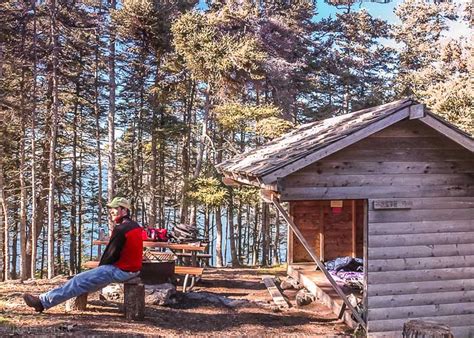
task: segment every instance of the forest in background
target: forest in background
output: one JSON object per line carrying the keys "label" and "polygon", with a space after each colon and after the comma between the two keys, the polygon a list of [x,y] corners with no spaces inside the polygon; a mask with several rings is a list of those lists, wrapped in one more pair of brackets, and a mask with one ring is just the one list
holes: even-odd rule
{"label": "forest in background", "polygon": [[200,238],[209,240],[216,266],[227,264],[225,256],[230,256],[232,266],[279,264],[286,237],[286,229],[275,210],[261,200],[255,188],[224,186],[215,165],[232,156],[264,143],[304,123],[354,111],[409,96],[425,104],[433,111],[469,133],[473,133],[474,84],[469,75],[474,70],[473,41],[469,37],[451,38],[447,34],[450,21],[464,22],[473,28],[472,2],[462,4],[413,0],[402,1],[395,11],[400,23],[392,24],[372,16],[352,0],[328,0],[340,9],[336,16],[316,20],[317,3],[305,1],[281,1],[221,0],[198,3],[194,0],[5,0],[0,4],[0,280],[52,277],[58,274],[75,274],[92,254],[91,239],[97,237],[98,229],[109,227],[105,203],[117,195],[128,197],[132,203],[134,216],[141,225],[172,228],[175,223],[197,224]]}

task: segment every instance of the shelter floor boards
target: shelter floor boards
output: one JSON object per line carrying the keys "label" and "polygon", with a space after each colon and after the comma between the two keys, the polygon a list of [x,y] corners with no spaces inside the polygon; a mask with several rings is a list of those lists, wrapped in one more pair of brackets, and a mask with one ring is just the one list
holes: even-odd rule
{"label": "shelter floor boards", "polygon": [[[288,275],[299,281],[299,283],[309,290],[314,295],[325,305],[329,307],[336,315],[339,315],[343,302],[331,285],[322,271],[318,270],[316,272],[316,267],[315,263],[293,263],[288,265]],[[358,325],[356,323],[351,317],[351,313],[347,310],[346,310],[343,317],[344,321],[349,327],[354,328]],[[346,289],[347,288],[343,287],[343,291],[348,295],[354,292]]]}

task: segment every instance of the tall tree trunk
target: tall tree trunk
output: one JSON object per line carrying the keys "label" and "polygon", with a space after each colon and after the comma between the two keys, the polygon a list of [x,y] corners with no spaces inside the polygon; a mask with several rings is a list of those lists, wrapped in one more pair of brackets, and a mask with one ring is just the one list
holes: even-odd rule
{"label": "tall tree trunk", "polygon": [[[20,276],[21,280],[26,280],[28,277],[30,272],[27,266],[26,250],[27,240],[27,200],[26,183],[25,172],[26,168],[25,159],[25,143],[26,135],[25,130],[26,126],[24,121],[24,117],[22,117],[21,128],[20,153],[20,252],[21,272]],[[25,104],[23,102],[22,106]]]}
{"label": "tall tree trunk", "polygon": [[48,279],[51,279],[54,275],[54,196],[56,180],[55,173],[55,154],[57,139],[58,109],[59,104],[58,99],[58,42],[56,22],[56,0],[50,0],[50,35],[52,46],[52,88],[53,96],[52,94],[51,129],[50,151],[49,158],[49,181],[48,204]]}
{"label": "tall tree trunk", "polygon": [[36,1],[32,0],[33,14],[33,65],[32,69],[33,75],[32,101],[31,122],[31,183],[32,189],[31,193],[32,197],[31,214],[31,244],[30,242],[31,253],[30,257],[31,263],[31,278],[35,279],[36,270],[37,248],[38,231],[37,226],[37,217],[36,184],[36,119],[37,97],[37,42],[37,26],[36,5]]}
{"label": "tall tree trunk", "polygon": [[143,158],[143,135],[145,103],[145,73],[144,66],[146,58],[145,56],[145,52],[142,48],[142,52],[140,58],[140,65],[144,65],[140,67],[141,81],[140,85],[138,118],[137,123],[137,146],[136,159],[134,162],[135,170],[134,183],[132,187],[132,202],[135,206],[134,211],[138,220],[138,212],[141,208],[140,207],[141,194],[143,190],[143,183],[142,181],[144,173]]}
{"label": "tall tree trunk", "polygon": [[[25,87],[26,65],[26,61],[24,61],[21,66],[20,91],[20,140],[19,145],[20,157],[19,173],[20,189],[20,270],[21,268],[20,277],[21,280],[27,280],[29,273],[27,266],[26,252],[27,236],[27,199],[25,171],[26,171],[26,151],[25,147],[26,135],[26,125],[25,121],[26,117],[25,106],[26,106],[25,97],[27,91]],[[22,53],[26,53],[25,38],[26,40],[26,24],[23,20],[21,28],[21,47]]]}
{"label": "tall tree trunk", "polygon": [[76,274],[76,225],[77,196],[76,192],[77,182],[77,138],[78,111],[79,97],[80,91],[78,82],[76,84],[76,97],[73,114],[74,113],[72,129],[73,129],[72,159],[71,189],[71,210],[69,230],[70,235],[69,250],[69,275],[73,275]]}
{"label": "tall tree trunk", "polygon": [[46,245],[47,239],[44,238],[48,236],[47,235],[45,229],[43,229],[43,233],[41,241],[42,248],[41,255],[41,264],[40,279],[42,279],[44,274],[45,257]]}
{"label": "tall tree trunk", "polygon": [[[151,134],[151,153],[150,184],[150,202],[149,219],[148,226],[154,227],[156,223],[157,215],[157,191],[156,187],[157,183],[157,162],[158,152],[157,147],[158,143],[157,141],[158,133],[157,129],[158,125],[157,116],[157,110],[161,110],[161,107],[158,94],[156,94],[153,99],[152,117]],[[161,59],[160,55],[156,55],[157,64],[156,67],[154,84],[155,88],[159,88],[160,82],[160,67]],[[164,192],[160,190],[160,195],[164,195]]]}
{"label": "tall tree trunk", "polygon": [[[159,202],[159,216],[161,227],[165,227],[165,196],[166,192],[165,179],[165,170],[166,150],[166,146],[165,137],[163,132],[161,132],[159,138],[159,174],[160,172],[159,181],[159,187],[160,191]],[[163,130],[165,128],[164,113],[163,108],[160,111],[160,130]]]}
{"label": "tall tree trunk", "polygon": [[[81,272],[82,261],[83,229],[83,174],[83,150],[84,146],[83,141],[83,133],[82,128],[79,133],[79,157],[78,176],[77,180],[78,186],[78,213],[77,232],[78,243],[77,248],[76,271]],[[79,120],[79,124],[82,125],[82,106],[80,110]]]}
{"label": "tall tree trunk", "polygon": [[207,210],[208,213],[209,227],[210,236],[209,234],[210,251],[213,256],[214,266],[217,266],[216,260],[218,255],[214,255],[215,247],[215,240],[214,236],[215,228],[214,223],[215,225],[215,212],[213,212],[209,207]]}
{"label": "tall tree trunk", "polygon": [[[203,233],[204,233],[203,237],[205,238],[211,243],[210,233],[209,220],[209,213],[207,207],[204,211],[204,225]],[[212,249],[210,252],[212,253]],[[209,246],[208,249],[209,251]]]}
{"label": "tall tree trunk", "polygon": [[[11,267],[10,278],[12,279],[16,279],[17,277],[17,265],[18,249],[17,251],[18,245],[18,230],[19,226],[18,225],[19,221],[15,213],[13,224],[12,232],[12,236],[11,257]],[[16,211],[18,206],[17,206],[15,202],[14,204],[14,208]]]}
{"label": "tall tree trunk", "polygon": [[[200,139],[198,155],[196,161],[196,165],[195,170],[193,176],[193,181],[199,177],[201,170],[204,154],[206,140],[207,136],[208,122],[209,115],[211,103],[210,104],[211,87],[209,83],[205,93],[205,103],[203,120],[202,125],[202,130]],[[190,219],[191,223],[196,226],[197,206],[194,202],[191,208]]]}
{"label": "tall tree trunk", "polygon": [[219,206],[215,208],[216,226],[216,266],[218,267],[222,267],[223,265],[222,252],[222,222],[221,207]]}
{"label": "tall tree trunk", "polygon": [[265,266],[269,265],[269,261],[268,256],[270,251],[269,248],[270,237],[269,230],[269,207],[268,203],[262,202],[262,232],[261,230],[262,236],[262,253],[261,262],[263,266]]}
{"label": "tall tree trunk", "polygon": [[[6,271],[8,270],[7,266],[8,266],[6,258],[6,248],[5,243],[8,243],[5,238],[6,231],[7,227],[7,214],[5,209],[4,190],[4,183],[3,160],[4,156],[0,156],[0,281],[3,281],[7,279],[7,275]],[[4,137],[4,116],[3,112],[0,116],[0,154],[4,154],[4,147],[3,143]],[[4,80],[3,79],[3,65],[4,61],[3,54],[3,40],[0,44],[0,81]]]}
{"label": "tall tree trunk", "polygon": [[275,265],[279,265],[280,263],[280,221],[279,217],[280,217],[278,208],[277,210],[276,208],[275,225],[275,236],[273,248],[273,257],[272,264]]}
{"label": "tall tree trunk", "polygon": [[[4,185],[4,175],[3,166],[4,156],[0,156],[0,263],[1,265],[0,280],[3,281],[8,279],[8,272],[9,268],[8,259],[8,219],[7,206]],[[5,132],[4,115],[0,113],[0,154],[4,154],[4,144],[3,144]],[[1,80],[2,64],[0,61],[0,78]],[[0,45],[0,58],[1,56],[1,43]]]}
{"label": "tall tree trunk", "polygon": [[[114,123],[115,117],[115,92],[116,88],[115,69],[115,43],[116,36],[115,29],[112,22],[109,27],[109,34],[110,38],[109,45],[109,100],[108,123],[108,172],[107,191],[108,200],[111,201],[115,195],[115,127]],[[111,0],[110,10],[116,10],[116,0]],[[112,232],[114,225],[113,221],[109,220],[109,235]]]}
{"label": "tall tree trunk", "polygon": [[[151,142],[151,152],[152,160],[151,158],[150,179],[150,206],[148,224],[149,226],[154,227],[156,223],[156,219],[157,217],[156,213],[157,209],[156,187],[157,169],[156,171],[157,161],[157,125],[156,108],[154,108],[152,114]],[[161,191],[159,192],[162,194],[164,193]]]}
{"label": "tall tree trunk", "polygon": [[240,199],[239,202],[237,213],[237,236],[238,234],[237,241],[237,248],[238,252],[237,253],[238,259],[238,263],[241,264],[242,262],[242,235],[243,237],[242,230],[242,219],[243,215],[242,208],[242,202]]}
{"label": "tall tree trunk", "polygon": [[245,252],[246,252],[245,256],[247,265],[250,265],[250,256],[251,252],[250,237],[250,229],[251,225],[250,221],[251,215],[251,209],[249,204],[248,203],[246,210],[246,218],[245,237],[246,239],[243,246]]}
{"label": "tall tree trunk", "polygon": [[235,236],[234,221],[234,207],[233,194],[231,189],[231,192],[229,200],[229,205],[227,209],[228,211],[229,232],[230,244],[231,258],[232,266],[234,267],[239,266],[239,263],[237,255]]}
{"label": "tall tree trunk", "polygon": [[[97,32],[96,39],[95,54],[94,77],[94,108],[96,128],[96,153],[98,164],[98,183],[97,202],[98,206],[97,219],[98,217],[97,224],[98,224],[97,229],[102,229],[102,213],[103,209],[102,200],[102,167],[101,144],[100,119],[101,115],[99,101],[100,92],[99,91],[99,49],[100,37]],[[92,237],[93,239],[93,229],[92,231]],[[79,252],[79,258],[80,256],[80,250]]]}
{"label": "tall tree trunk", "polygon": [[189,223],[188,213],[189,201],[187,195],[189,188],[190,155],[191,126],[191,115],[193,107],[194,101],[196,84],[192,79],[187,82],[191,84],[190,97],[185,102],[185,107],[183,117],[183,123],[186,127],[186,131],[183,135],[183,140],[182,138],[183,145],[181,154],[182,160],[182,169],[183,185],[181,193],[180,214],[180,223]]}
{"label": "tall tree trunk", "polygon": [[258,264],[259,254],[259,239],[260,235],[259,224],[259,216],[258,218],[259,212],[259,208],[258,201],[255,206],[254,225],[253,231],[252,252],[252,265],[256,265]]}
{"label": "tall tree trunk", "polygon": [[[57,190],[57,194],[58,198],[57,199],[58,203],[57,214],[57,222],[56,243],[56,256],[57,260],[56,262],[57,268],[57,272],[60,274],[64,272],[63,265],[65,263],[62,256],[62,252],[65,253],[65,251],[63,247],[64,243],[63,235],[62,212],[62,191],[61,193],[62,187],[58,185]],[[61,169],[62,165],[60,160],[59,166]]]}

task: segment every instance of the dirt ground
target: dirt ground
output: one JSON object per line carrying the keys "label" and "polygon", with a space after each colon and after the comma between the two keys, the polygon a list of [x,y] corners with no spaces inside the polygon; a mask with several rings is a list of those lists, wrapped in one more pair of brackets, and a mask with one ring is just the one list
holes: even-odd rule
{"label": "dirt ground", "polygon": [[63,304],[42,313],[38,314],[24,304],[21,297],[23,292],[40,293],[64,282],[66,278],[60,277],[50,280],[26,281],[22,283],[16,281],[0,283],[0,335],[86,335],[105,336],[200,335],[335,335],[352,333],[350,329],[345,325],[327,308],[316,301],[304,307],[296,307],[294,299],[295,291],[287,291],[292,308],[277,311],[265,286],[261,281],[261,276],[267,274],[285,276],[284,268],[268,270],[269,269],[207,269],[201,281],[192,291],[193,295],[178,292],[176,304],[165,306],[146,305],[146,319],[141,322],[126,321],[119,309],[120,302],[116,302],[99,300],[98,294],[91,295],[87,311],[66,313]]}

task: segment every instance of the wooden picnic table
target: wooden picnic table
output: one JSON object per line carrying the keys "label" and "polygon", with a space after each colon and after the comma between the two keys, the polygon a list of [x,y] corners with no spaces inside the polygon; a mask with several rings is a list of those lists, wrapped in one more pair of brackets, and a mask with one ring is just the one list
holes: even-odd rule
{"label": "wooden picnic table", "polygon": [[[183,292],[189,291],[200,278],[205,268],[199,267],[197,258],[199,253],[205,252],[207,248],[207,244],[176,243],[152,241],[150,240],[144,240],[143,243],[144,248],[154,248],[169,249],[175,256],[179,256],[178,250],[183,254],[187,253],[191,255],[191,266],[175,266],[174,274],[176,274],[185,276],[183,283]],[[89,261],[84,266],[88,268],[93,268],[98,267],[99,261]],[[94,240],[92,245],[97,245],[99,246],[108,244],[108,240]]]}
{"label": "wooden picnic table", "polygon": [[[176,254],[180,252],[184,253],[189,252],[191,255],[191,266],[198,266],[197,255],[201,252],[205,252],[207,248],[207,244],[178,243],[162,242],[148,240],[144,240],[143,243],[144,248],[157,248],[168,249]],[[94,240],[93,243],[95,245],[107,245],[109,241],[105,240]]]}

